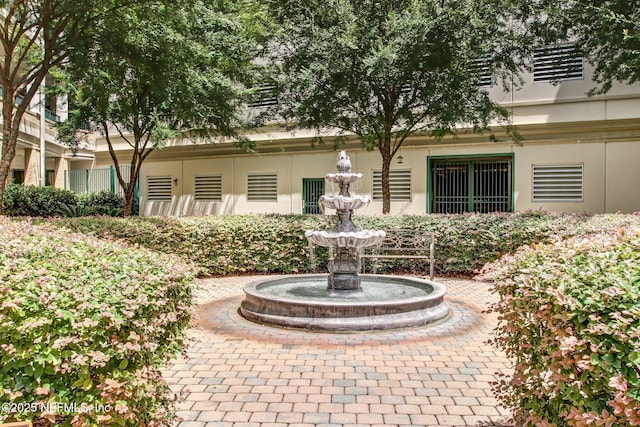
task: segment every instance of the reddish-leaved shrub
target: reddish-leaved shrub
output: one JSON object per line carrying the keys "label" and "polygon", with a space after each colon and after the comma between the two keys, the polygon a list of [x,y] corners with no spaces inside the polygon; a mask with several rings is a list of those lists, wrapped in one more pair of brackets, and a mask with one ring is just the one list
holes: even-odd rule
{"label": "reddish-leaved shrub", "polygon": [[599,426],[640,426],[640,229],[620,229],[613,233],[577,238],[524,248],[485,268],[482,278],[494,278],[499,301],[489,309],[498,316],[499,322],[492,344],[513,360],[515,369],[512,375],[504,376],[493,388],[498,399],[513,412],[517,426],[569,426],[576,427]]}

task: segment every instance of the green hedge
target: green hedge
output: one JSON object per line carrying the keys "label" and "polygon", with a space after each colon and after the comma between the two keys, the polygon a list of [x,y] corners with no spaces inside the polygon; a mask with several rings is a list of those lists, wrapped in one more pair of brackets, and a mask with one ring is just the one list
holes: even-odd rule
{"label": "green hedge", "polygon": [[512,410],[517,426],[640,426],[640,229],[621,229],[614,233],[567,240],[556,243],[525,248],[486,268],[483,278],[494,278],[499,301],[490,310],[499,317],[499,325],[492,343],[512,359],[515,366],[513,375],[503,377],[493,390],[503,405]]}
{"label": "green hedge", "polygon": [[[70,191],[49,186],[25,186],[21,184],[7,184],[3,200],[3,215],[15,217],[77,217],[97,215],[123,216],[125,203],[124,198],[114,193],[106,191],[94,193],[77,194]],[[134,201],[133,214],[137,215],[138,203]]]}
{"label": "green hedge", "polygon": [[[293,273],[309,271],[307,244],[304,234],[304,230],[331,229],[336,221],[333,217],[310,215],[231,215],[227,216],[176,218],[149,217],[125,219],[101,218],[55,219],[54,224],[101,237],[120,239],[165,253],[177,254],[198,264],[203,275],[258,273]],[[623,226],[640,225],[640,215],[567,215],[538,212],[507,214],[422,215],[410,216],[358,216],[353,220],[359,229],[413,228],[436,232],[436,271],[440,274],[470,274],[504,254],[513,252],[520,246],[543,241],[550,241],[557,236],[587,235]],[[412,263],[416,273],[428,274],[428,266],[423,263]],[[399,262],[386,263],[388,272],[401,270],[403,265]],[[321,272],[326,259],[326,249],[318,252]]]}
{"label": "green hedge", "polygon": [[78,205],[78,196],[73,192],[49,186],[25,186],[21,184],[8,184],[5,189],[3,200],[3,214],[9,216],[51,217],[56,216],[60,216],[60,211],[66,207]]}
{"label": "green hedge", "polygon": [[[185,333],[191,318],[193,274],[190,267],[171,255],[161,255],[142,248],[133,248],[122,243],[102,241],[66,230],[0,217],[0,388],[0,403],[21,403],[51,405],[39,406],[19,412],[0,413],[0,422],[45,417],[56,425],[75,425],[92,426],[119,425],[134,426],[147,425],[170,426],[175,412],[170,390],[158,371],[168,360],[184,349]],[[56,414],[45,410],[67,405]]]}

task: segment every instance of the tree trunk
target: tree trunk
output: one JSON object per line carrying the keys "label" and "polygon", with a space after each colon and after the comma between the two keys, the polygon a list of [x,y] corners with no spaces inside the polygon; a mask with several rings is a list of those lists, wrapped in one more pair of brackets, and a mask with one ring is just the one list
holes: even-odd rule
{"label": "tree trunk", "polygon": [[133,201],[135,193],[135,181],[131,181],[125,190],[124,194],[125,200],[124,212],[124,216],[127,217],[132,215],[133,207]]}
{"label": "tree trunk", "polygon": [[3,100],[3,124],[2,140],[0,143],[1,148],[0,169],[0,215],[2,214],[4,195],[5,191],[11,164],[15,156],[15,150],[18,136],[17,132],[13,132],[13,122],[12,118],[13,114],[13,106],[10,100],[10,94],[6,94]]}
{"label": "tree trunk", "polygon": [[385,144],[380,147],[380,151],[382,155],[382,169],[381,180],[382,190],[383,206],[382,213],[386,215],[390,213],[390,205],[391,199],[389,174],[390,176],[390,167],[392,158],[392,154],[390,148],[390,141],[385,141]]}
{"label": "tree trunk", "polygon": [[[3,202],[6,185],[8,177],[9,168],[11,163],[11,160],[3,158],[0,164],[0,215],[2,215],[3,207]],[[4,140],[2,143],[4,144]]]}

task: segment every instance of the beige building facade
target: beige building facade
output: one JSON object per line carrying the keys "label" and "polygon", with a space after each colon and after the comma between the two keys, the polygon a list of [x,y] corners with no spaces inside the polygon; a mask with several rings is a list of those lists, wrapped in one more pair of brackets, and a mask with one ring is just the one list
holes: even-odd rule
{"label": "beige building facade", "polygon": [[[566,212],[640,212],[640,168],[636,165],[640,157],[640,85],[617,84],[607,95],[588,97],[584,94],[593,87],[590,68],[585,64],[581,77],[562,80],[558,83],[536,80],[535,72],[525,76],[525,84],[518,90],[504,91],[499,83],[487,88],[494,99],[510,110],[513,122],[523,137],[522,143],[515,143],[504,134],[499,142],[490,142],[488,136],[468,134],[461,128],[458,137],[438,141],[422,136],[413,136],[407,139],[392,165],[392,214],[410,214],[542,210]],[[311,133],[306,131],[286,132],[273,125],[249,136],[258,142],[257,154],[246,154],[229,144],[206,144],[176,143],[152,153],[144,164],[140,179],[141,214],[182,216],[257,213],[319,213],[313,199],[338,191],[323,181],[324,174],[335,171],[336,152],[330,135],[326,136],[324,145],[311,146]],[[354,170],[364,174],[362,182],[352,193],[373,196],[373,202],[358,213],[377,214],[382,212],[379,176],[381,157],[377,151],[365,152],[354,137],[341,148],[348,150]],[[107,168],[111,161],[103,141],[97,140],[94,166]],[[129,157],[124,145],[118,149],[122,162]]]}
{"label": "beige building facade", "polygon": [[[50,185],[60,188],[65,188],[65,180],[70,170],[93,165],[94,153],[93,137],[88,138],[88,142],[76,150],[72,150],[67,146],[58,141],[55,123],[66,118],[66,100],[54,100],[50,102],[45,111],[45,120],[44,133],[41,132],[40,118],[41,110],[38,99],[34,99],[24,116],[20,126],[19,137],[16,146],[16,152],[11,164],[7,182],[28,185]],[[45,177],[42,173],[41,161],[43,146],[45,151]]]}
{"label": "beige building facade", "polygon": [[[486,88],[494,99],[510,111],[523,141],[515,144],[499,127],[495,128],[500,142],[490,142],[488,135],[474,135],[461,128],[457,137],[438,141],[419,135],[408,137],[392,164],[392,214],[411,214],[543,210],[566,212],[640,212],[640,85],[616,84],[607,95],[588,97],[584,94],[595,85],[591,81],[592,69],[582,60],[582,69],[568,78],[550,79],[533,72],[523,76],[524,84],[516,90],[504,92],[502,83],[495,82]],[[171,141],[164,149],[153,152],[144,163],[139,181],[140,211],[142,215],[190,216],[256,213],[326,213],[316,203],[320,195],[338,192],[322,179],[326,173],[334,172],[336,155],[331,134],[324,137],[325,144],[312,146],[312,132],[303,130],[289,132],[272,125],[247,135],[257,143],[257,153],[243,153],[229,142],[216,144]],[[85,191],[112,190],[104,181],[91,183],[91,172],[105,171],[113,166],[104,138],[96,136],[95,141],[76,152],[56,142],[54,129],[49,125],[46,137],[46,170],[51,171],[50,184],[76,190],[71,181],[75,172],[86,172]],[[380,183],[381,156],[377,151],[365,152],[354,136],[341,147],[349,152],[354,170],[363,174],[364,178],[351,194],[372,195],[372,203],[358,213],[379,214],[382,210]],[[10,178],[19,178],[26,184],[39,184],[38,114],[28,113]],[[125,142],[115,145],[121,164],[129,164],[131,154]]]}

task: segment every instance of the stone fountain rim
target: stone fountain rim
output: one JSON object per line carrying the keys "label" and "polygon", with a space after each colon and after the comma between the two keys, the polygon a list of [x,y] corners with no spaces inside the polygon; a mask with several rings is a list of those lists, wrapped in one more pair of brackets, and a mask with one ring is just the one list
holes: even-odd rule
{"label": "stone fountain rim", "polygon": [[[432,292],[421,296],[392,300],[380,301],[353,301],[345,300],[341,301],[333,300],[319,301],[282,297],[278,297],[277,300],[283,303],[308,307],[325,307],[328,305],[338,307],[361,307],[392,306],[409,304],[433,300],[435,302],[443,300],[446,293],[446,288],[444,285],[434,281],[408,276],[382,275],[362,274],[358,276],[362,279],[388,285],[394,282],[408,282],[411,284],[427,286],[431,287]],[[271,279],[259,279],[251,282],[244,287],[245,294],[256,298],[271,297],[258,289],[259,285],[277,284],[278,282],[326,280],[329,274],[302,274],[300,275],[294,275],[278,276]]]}

